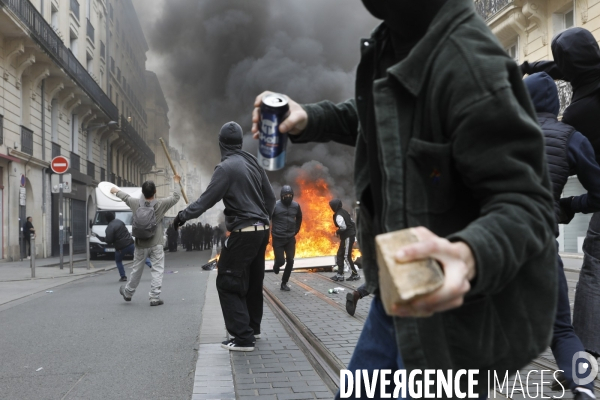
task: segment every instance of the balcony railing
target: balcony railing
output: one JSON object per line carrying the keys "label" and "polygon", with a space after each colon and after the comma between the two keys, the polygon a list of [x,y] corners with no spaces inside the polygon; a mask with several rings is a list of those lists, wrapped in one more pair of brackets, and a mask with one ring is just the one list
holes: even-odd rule
{"label": "balcony railing", "polygon": [[491,18],[504,8],[510,4],[512,4],[515,0],[475,0],[475,7],[480,16],[485,20],[487,20]]}
{"label": "balcony railing", "polygon": [[52,142],[52,148],[51,155],[52,153],[52,158],[54,158],[61,155],[61,146],[56,143]]}
{"label": "balcony railing", "polygon": [[95,43],[94,37],[95,33],[94,27],[92,25],[89,19],[87,19],[87,35],[91,40],[92,43]]}
{"label": "balcony railing", "polygon": [[89,161],[87,161],[87,175],[91,177],[93,179],[95,179],[95,165],[93,162]]}
{"label": "balcony railing", "polygon": [[70,9],[75,15],[78,21],[79,21],[80,17],[80,8],[79,4],[77,0],[70,0]]}
{"label": "balcony railing", "polygon": [[100,181],[105,181],[106,179],[106,172],[104,168],[101,168],[100,171]]}
{"label": "balcony railing", "polygon": [[131,141],[137,149],[139,151],[145,156],[147,160],[150,164],[154,165],[155,161],[155,156],[150,148],[131,125],[129,124],[124,116],[121,116],[121,130],[125,137]]}
{"label": "balcony railing", "polygon": [[[26,25],[30,32],[31,37],[35,39],[52,59],[69,75],[106,114],[109,118],[116,121],[118,118],[118,112],[117,108],[90,75],[73,54],[64,44],[62,40],[45,20],[29,0],[0,0],[0,5],[7,6]],[[71,0],[71,6],[74,2],[78,5],[77,0]]]}
{"label": "balcony railing", "polygon": [[23,126],[21,126],[21,151],[26,154],[33,155],[33,131]]}
{"label": "balcony railing", "polygon": [[80,156],[76,154],[71,152],[70,161],[70,168],[80,172]]}

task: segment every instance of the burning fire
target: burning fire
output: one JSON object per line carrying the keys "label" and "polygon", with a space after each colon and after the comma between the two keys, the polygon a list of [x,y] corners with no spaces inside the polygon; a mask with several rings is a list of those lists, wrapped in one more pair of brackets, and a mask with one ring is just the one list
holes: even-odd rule
{"label": "burning fire", "polygon": [[[296,249],[295,258],[305,258],[332,255],[336,255],[339,245],[339,239],[335,235],[336,227],[333,221],[333,212],[329,206],[329,202],[333,197],[325,180],[321,179],[311,182],[303,176],[297,177],[297,183],[300,188],[300,193],[296,193],[294,197],[294,201],[298,202],[301,207],[303,217],[302,226],[299,233],[296,236]],[[266,253],[266,259],[270,260],[274,259],[273,247],[269,243]],[[352,253],[354,258],[361,253],[355,248]],[[346,210],[351,211],[346,206]]]}

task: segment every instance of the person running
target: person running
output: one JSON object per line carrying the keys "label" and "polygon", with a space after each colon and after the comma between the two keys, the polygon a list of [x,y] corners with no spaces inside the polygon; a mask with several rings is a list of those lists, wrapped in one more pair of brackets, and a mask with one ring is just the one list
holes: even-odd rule
{"label": "person running", "polygon": [[[120,281],[127,282],[127,277],[124,269],[123,262],[124,256],[129,255],[133,255],[135,250],[134,241],[130,233],[125,224],[122,220],[115,218],[115,214],[112,210],[105,213],[107,224],[104,237],[98,235],[92,232],[92,235],[96,236],[100,241],[104,242],[108,245],[114,247],[115,251],[115,260],[118,271],[120,275]],[[151,268],[151,263],[149,259],[146,259],[146,265]]]}
{"label": "person running", "polygon": [[243,136],[242,128],[236,122],[227,122],[221,129],[219,135],[219,144],[221,152],[221,163],[216,166],[210,182],[204,193],[193,203],[177,214],[174,223],[176,228],[190,219],[197,218],[223,199],[227,230],[231,233],[222,250],[218,263],[218,274],[216,283],[226,328],[233,339],[222,342],[222,348],[234,351],[253,351],[255,347],[255,339],[259,338],[263,312],[263,285],[265,262],[265,252],[269,237],[269,225],[276,199],[266,173],[254,156],[242,150]]}
{"label": "person running", "polygon": [[[150,257],[152,273],[151,289],[149,293],[151,306],[159,306],[165,303],[160,298],[162,287],[162,282],[164,271],[164,255],[163,220],[165,213],[179,201],[180,197],[179,181],[180,183],[180,175],[174,175],[175,189],[170,197],[162,199],[156,199],[156,187],[153,181],[147,181],[142,184],[142,198],[133,197],[115,187],[111,188],[111,192],[125,202],[131,209],[134,215],[133,226],[136,233],[133,267],[129,281],[120,287],[120,293],[126,301],[131,301],[143,273],[143,266],[145,259]],[[136,230],[136,224],[145,224],[138,229],[146,234],[148,238],[140,238]],[[142,220],[142,216],[148,216],[148,220]],[[150,209],[148,215],[145,209]]]}
{"label": "person running", "polygon": [[366,287],[366,283],[364,283],[351,293],[347,293],[346,298],[346,310],[350,316],[354,316],[356,309],[358,301],[359,300],[369,295],[369,293]]}
{"label": "person running", "polygon": [[296,244],[296,236],[301,228],[302,220],[302,213],[300,205],[293,200],[294,193],[290,185],[284,185],[281,190],[280,195],[280,200],[276,202],[275,208],[273,213],[271,234],[272,236],[272,243],[275,259],[273,267],[273,273],[278,274],[282,265],[286,264],[283,275],[280,289],[284,291],[291,291],[287,284],[293,268]]}
{"label": "person running", "polygon": [[351,276],[346,280],[350,281],[359,280],[360,277],[352,259],[352,251],[355,240],[356,234],[355,222],[347,211],[343,209],[341,200],[334,199],[329,202],[331,208],[334,212],[333,219],[334,223],[337,228],[336,234],[340,239],[340,244],[336,256],[337,274],[330,278],[335,281],[344,281],[345,267],[347,265],[351,271]]}

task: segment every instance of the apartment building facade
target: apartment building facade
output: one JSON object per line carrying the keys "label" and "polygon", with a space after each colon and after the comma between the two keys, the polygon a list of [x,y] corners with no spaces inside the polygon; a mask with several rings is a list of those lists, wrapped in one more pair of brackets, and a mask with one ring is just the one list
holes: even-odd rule
{"label": "apartment building facade", "polygon": [[[146,109],[146,76],[145,65],[148,48],[131,0],[0,0],[0,259],[16,260],[23,257],[22,229],[26,216],[31,216],[36,230],[36,251],[39,258],[58,254],[59,242],[59,215],[62,214],[65,237],[74,236],[74,252],[84,252],[87,227],[95,209],[94,189],[98,182],[108,180],[122,186],[139,186],[145,174],[156,165],[155,153],[145,141],[148,130],[148,117]],[[71,193],[65,193],[62,210],[51,185],[50,160],[58,154],[70,159]]]}

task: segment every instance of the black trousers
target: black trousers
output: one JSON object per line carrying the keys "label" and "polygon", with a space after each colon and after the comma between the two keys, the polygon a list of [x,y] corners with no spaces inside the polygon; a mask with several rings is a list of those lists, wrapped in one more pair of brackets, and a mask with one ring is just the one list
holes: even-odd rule
{"label": "black trousers", "polygon": [[282,279],[282,283],[288,283],[293,267],[295,254],[296,240],[294,236],[286,240],[284,239],[273,239],[273,247],[275,259],[274,264],[274,269],[280,268],[284,263],[286,264]]}
{"label": "black trousers", "polygon": [[24,249],[27,256],[31,256],[31,248],[30,235],[24,235]]}
{"label": "black trousers", "polygon": [[252,232],[232,232],[222,250],[218,263],[218,274],[216,284],[226,327],[229,333],[235,337],[236,343],[244,345],[254,342],[254,334],[259,334],[263,311],[263,297],[262,292],[265,264],[265,252],[269,236],[269,230]]}
{"label": "black trousers", "polygon": [[358,273],[356,268],[352,259],[352,251],[355,240],[355,236],[351,236],[341,240],[336,257],[336,263],[338,267],[338,274],[344,275],[344,266],[347,261],[352,272],[353,273]]}

